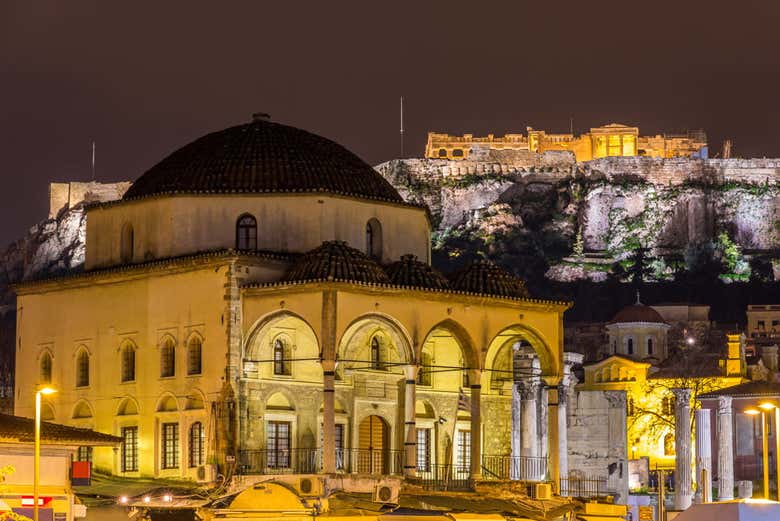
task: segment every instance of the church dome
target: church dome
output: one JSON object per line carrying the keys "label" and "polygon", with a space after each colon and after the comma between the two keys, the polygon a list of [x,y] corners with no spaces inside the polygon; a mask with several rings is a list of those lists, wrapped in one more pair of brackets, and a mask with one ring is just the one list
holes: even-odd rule
{"label": "church dome", "polygon": [[154,195],[169,194],[288,193],[329,193],[368,199],[403,203],[403,199],[387,180],[365,162],[342,146],[330,140],[297,128],[269,121],[265,115],[255,115],[252,122],[208,134],[176,150],[137,179],[124,196],[125,200]]}
{"label": "church dome", "polygon": [[427,264],[417,260],[415,255],[408,254],[402,256],[400,260],[387,266],[385,270],[391,282],[396,285],[432,289],[445,289],[449,287],[449,281],[439,272]]}
{"label": "church dome", "polygon": [[327,241],[320,246],[302,255],[294,265],[287,271],[282,279],[284,281],[329,280],[338,280],[384,284],[389,284],[390,281],[380,265],[359,250],[350,247],[343,241]]}
{"label": "church dome", "polygon": [[454,274],[452,278],[452,287],[457,290],[468,292],[518,298],[529,298],[529,294],[523,281],[491,261],[482,259],[475,261],[462,270]]}
{"label": "church dome", "polygon": [[611,324],[622,323],[634,323],[638,322],[649,323],[656,323],[665,324],[665,322],[661,315],[655,310],[653,308],[640,303],[637,303],[623,308],[616,314],[610,322]]}

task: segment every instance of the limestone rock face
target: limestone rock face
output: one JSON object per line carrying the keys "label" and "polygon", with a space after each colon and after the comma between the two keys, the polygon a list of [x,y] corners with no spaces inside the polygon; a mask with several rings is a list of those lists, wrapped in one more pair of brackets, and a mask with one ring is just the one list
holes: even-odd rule
{"label": "limestone rock face", "polygon": [[[702,251],[730,252],[725,274],[744,281],[751,271],[745,266],[755,258],[770,267],[777,265],[780,248],[780,159],[756,159],[744,160],[660,159],[640,157],[606,158],[585,163],[542,166],[550,163],[535,161],[499,163],[500,157],[487,157],[482,161],[460,161],[425,159],[393,160],[376,167],[399,191],[406,200],[429,205],[435,228],[433,248],[440,260],[456,260],[479,252],[513,268],[519,276],[543,273],[553,280],[570,281],[581,279],[604,280],[616,262],[626,263],[639,248],[647,248],[659,278],[669,277]],[[571,256],[579,233],[582,247],[578,258]]]}

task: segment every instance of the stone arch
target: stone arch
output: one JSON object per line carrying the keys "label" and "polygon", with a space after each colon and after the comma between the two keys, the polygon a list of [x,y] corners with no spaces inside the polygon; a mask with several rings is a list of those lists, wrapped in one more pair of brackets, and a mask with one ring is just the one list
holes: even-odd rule
{"label": "stone arch", "polygon": [[202,358],[204,338],[199,332],[193,330],[187,337],[184,344],[186,352],[186,375],[195,375],[202,374]]}
{"label": "stone arch", "polygon": [[177,398],[170,392],[164,393],[159,399],[156,406],[156,412],[176,412],[179,410],[179,406]]}
{"label": "stone arch", "polygon": [[[562,361],[558,350],[550,347],[542,335],[529,326],[517,324],[505,328],[498,332],[489,344],[485,359],[483,378],[483,388],[490,389],[493,368],[502,365],[504,361],[499,361],[499,356],[507,357],[512,353],[511,346],[518,341],[523,341],[532,348],[539,362],[539,376],[549,384],[557,384],[562,374]],[[509,345],[510,349],[505,348]]]}
{"label": "stone arch", "polygon": [[316,332],[309,322],[300,315],[286,310],[280,310],[266,315],[255,321],[247,334],[243,352],[245,358],[254,359],[258,359],[259,349],[258,341],[268,336],[268,331],[273,327],[281,322],[286,320],[299,321],[306,331],[314,337],[317,346],[321,345],[320,340]]}
{"label": "stone arch", "polygon": [[387,355],[387,363],[399,373],[402,368],[394,364],[407,364],[415,362],[415,356],[410,336],[406,330],[400,323],[390,316],[378,313],[371,313],[362,315],[353,320],[341,336],[338,346],[337,358],[341,360],[358,360],[358,362],[345,362],[344,366],[359,369],[366,365],[363,361],[370,362],[370,343],[373,338],[380,338],[384,343],[383,347]]}
{"label": "stone arch", "polygon": [[285,390],[281,389],[274,392],[267,397],[265,401],[265,406],[266,410],[295,411],[297,410],[296,404],[294,398]]}
{"label": "stone arch", "polygon": [[[480,369],[482,368],[474,342],[466,329],[457,322],[451,319],[446,319],[438,323],[431,328],[425,336],[425,340],[420,345],[416,354],[419,359],[423,349],[428,342],[437,331],[445,331],[451,335],[460,348],[460,354],[465,365],[464,369]],[[437,359],[437,364],[440,364],[440,360],[434,352],[434,359]]]}
{"label": "stone arch", "polygon": [[90,404],[85,400],[80,400],[75,404],[71,417],[73,419],[80,419],[91,418],[94,416],[94,412]]}
{"label": "stone arch", "polygon": [[200,390],[196,389],[191,389],[188,395],[185,400],[184,410],[197,410],[204,409],[206,401],[205,396]]}
{"label": "stone arch", "polygon": [[130,397],[124,397],[120,402],[117,408],[116,413],[117,416],[137,415],[139,413],[139,409],[138,402],[134,398]]}
{"label": "stone arch", "polygon": [[284,357],[288,370],[285,374],[293,376],[302,365],[313,364],[321,371],[320,356],[320,344],[319,339],[313,327],[303,318],[299,315],[285,310],[281,310],[262,317],[255,322],[247,336],[244,346],[244,373],[248,376],[255,376],[263,378],[274,378],[274,341],[279,338],[284,338],[287,345],[285,349],[288,354]]}
{"label": "stone arch", "polygon": [[429,400],[425,399],[417,399],[415,403],[415,418],[421,418],[432,419],[434,420],[438,418],[435,407]]}
{"label": "stone arch", "polygon": [[41,419],[45,421],[52,421],[56,419],[56,414],[53,405],[47,401],[43,401],[41,404]]}
{"label": "stone arch", "polygon": [[53,367],[54,355],[51,349],[45,346],[39,353],[37,358],[38,364],[38,375],[39,383],[44,384],[51,384],[53,379]]}

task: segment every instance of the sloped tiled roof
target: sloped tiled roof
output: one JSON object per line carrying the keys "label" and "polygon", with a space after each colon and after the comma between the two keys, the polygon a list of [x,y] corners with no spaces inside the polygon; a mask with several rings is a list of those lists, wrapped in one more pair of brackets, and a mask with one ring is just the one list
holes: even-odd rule
{"label": "sloped tiled roof", "polygon": [[[42,443],[57,444],[100,445],[117,445],[121,442],[121,438],[87,429],[71,427],[53,423],[41,421],[41,439]],[[0,413],[0,441],[25,442],[34,442],[34,419],[26,418]]]}
{"label": "sloped tiled roof", "polygon": [[699,395],[698,399],[709,398],[715,398],[719,396],[746,397],[780,396],[780,383],[764,381],[751,381],[730,387],[724,388]]}
{"label": "sloped tiled roof", "polygon": [[320,246],[302,255],[298,260],[284,275],[282,281],[334,280],[350,281],[383,284],[389,284],[390,280],[380,265],[360,251],[347,245],[345,241],[326,241]]}
{"label": "sloped tiled roof", "polygon": [[402,256],[400,260],[387,266],[385,270],[392,284],[400,286],[417,287],[431,289],[445,289],[449,287],[449,281],[439,272],[427,264],[419,261],[415,255],[408,254]]}
{"label": "sloped tiled roof", "polygon": [[455,273],[452,278],[452,287],[457,290],[474,293],[521,298],[529,298],[529,294],[523,281],[489,260],[481,259],[473,262],[461,271]]}
{"label": "sloped tiled roof", "polygon": [[258,114],[252,122],[208,134],[175,151],[140,177],[124,195],[123,200],[166,194],[286,193],[327,193],[400,203],[405,203],[393,186],[367,163],[339,144],[322,137],[297,128],[276,123]]}

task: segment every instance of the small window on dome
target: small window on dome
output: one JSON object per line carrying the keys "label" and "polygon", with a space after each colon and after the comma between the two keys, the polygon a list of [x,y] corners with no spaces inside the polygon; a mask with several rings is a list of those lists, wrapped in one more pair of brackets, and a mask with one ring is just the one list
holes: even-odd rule
{"label": "small window on dome", "polygon": [[238,218],[236,229],[236,250],[247,250],[252,251],[257,249],[257,220],[251,215],[245,214]]}
{"label": "small window on dome", "polygon": [[452,156],[455,157],[464,157],[464,151],[461,149],[454,149],[452,152]]}
{"label": "small window on dome", "polygon": [[125,263],[132,262],[134,255],[134,233],[133,226],[127,222],[122,228],[120,244],[120,260]]}
{"label": "small window on dome", "polygon": [[438,156],[441,158],[446,158],[447,156],[447,150],[443,148],[440,148],[438,152]]}
{"label": "small window on dome", "polygon": [[366,252],[367,256],[377,259],[381,259],[382,255],[382,228],[380,223],[377,219],[373,218],[366,223]]}
{"label": "small window on dome", "polygon": [[634,353],[634,345],[633,338],[629,338],[627,341],[627,354],[629,355],[633,355]]}

